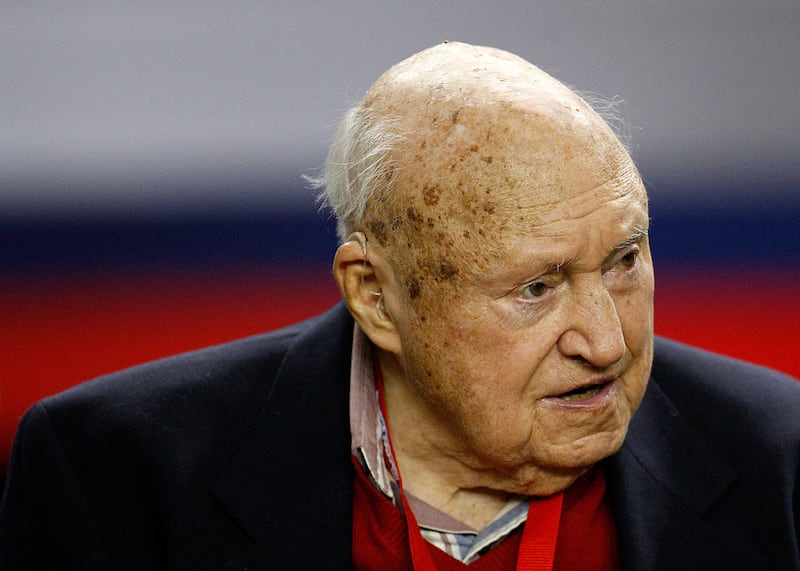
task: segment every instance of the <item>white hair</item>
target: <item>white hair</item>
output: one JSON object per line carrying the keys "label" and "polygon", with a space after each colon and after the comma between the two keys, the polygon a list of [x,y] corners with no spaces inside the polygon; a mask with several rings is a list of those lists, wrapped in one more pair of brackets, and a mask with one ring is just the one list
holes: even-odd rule
{"label": "white hair", "polygon": [[633,137],[632,132],[635,128],[630,123],[628,117],[628,103],[618,95],[610,99],[595,92],[572,90],[582,99],[598,114],[609,127],[630,156],[636,153],[636,147],[633,143]]}
{"label": "white hair", "polygon": [[314,189],[322,189],[318,199],[322,206],[332,210],[337,220],[337,233],[340,240],[345,241],[352,232],[362,229],[367,206],[377,193],[381,193],[384,200],[390,199],[394,179],[395,162],[389,156],[403,138],[399,132],[397,119],[380,115],[372,110],[359,104],[349,110],[341,121],[332,142],[322,174],[318,177],[305,177]]}

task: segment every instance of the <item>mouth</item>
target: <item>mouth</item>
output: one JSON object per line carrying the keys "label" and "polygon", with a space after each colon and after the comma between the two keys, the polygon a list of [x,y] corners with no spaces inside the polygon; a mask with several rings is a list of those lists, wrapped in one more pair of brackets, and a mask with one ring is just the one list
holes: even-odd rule
{"label": "mouth", "polygon": [[598,382],[578,387],[562,394],[547,398],[547,401],[564,406],[578,406],[582,407],[603,406],[610,400],[616,383],[616,379],[611,379],[602,382]]}
{"label": "mouth", "polygon": [[579,402],[588,400],[598,395],[606,385],[608,383],[603,383],[605,384],[582,387],[576,389],[558,396],[555,398],[571,402]]}

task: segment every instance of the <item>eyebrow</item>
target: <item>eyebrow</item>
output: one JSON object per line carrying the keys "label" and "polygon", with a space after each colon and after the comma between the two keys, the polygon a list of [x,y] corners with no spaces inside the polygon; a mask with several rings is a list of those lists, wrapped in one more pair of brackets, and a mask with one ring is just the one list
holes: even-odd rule
{"label": "eyebrow", "polygon": [[[637,226],[627,237],[612,248],[606,260],[610,259],[617,253],[626,249],[631,246],[640,242],[649,235],[647,227]],[[558,272],[573,265],[579,261],[580,257],[577,256],[568,258],[556,263],[552,262],[546,264],[543,269],[543,274],[555,272]]]}
{"label": "eyebrow", "polygon": [[648,236],[648,229],[641,227],[636,227],[634,231],[626,238],[615,246],[612,251],[617,252],[625,249],[632,245],[636,244],[640,242],[646,237]]}

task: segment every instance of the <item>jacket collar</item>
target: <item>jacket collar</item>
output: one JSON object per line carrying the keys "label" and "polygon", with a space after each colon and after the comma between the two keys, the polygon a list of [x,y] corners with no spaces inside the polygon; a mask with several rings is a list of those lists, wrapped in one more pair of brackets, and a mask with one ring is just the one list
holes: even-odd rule
{"label": "jacket collar", "polygon": [[[225,471],[211,492],[223,508],[255,543],[253,548],[239,555],[224,568],[244,568],[266,562],[275,568],[318,568],[322,560],[329,569],[351,568],[351,546],[353,469],[350,457],[350,436],[348,410],[349,369],[353,323],[344,305],[339,304],[291,341],[260,415],[231,466]],[[320,382],[320,371],[326,371],[327,382]],[[280,535],[270,534],[271,528],[284,530]]]}

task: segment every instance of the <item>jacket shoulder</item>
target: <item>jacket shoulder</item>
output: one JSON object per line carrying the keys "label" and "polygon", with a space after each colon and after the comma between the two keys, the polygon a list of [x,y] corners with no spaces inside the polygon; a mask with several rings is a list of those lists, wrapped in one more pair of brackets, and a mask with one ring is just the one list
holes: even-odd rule
{"label": "jacket shoulder", "polygon": [[130,405],[140,411],[190,397],[196,407],[204,397],[214,402],[253,391],[267,390],[287,351],[295,340],[320,322],[322,315],[311,319],[277,330],[148,362],[90,380],[43,400],[42,404],[50,413],[65,410],[75,410],[88,407],[99,413],[108,406],[120,412]]}
{"label": "jacket shoulder", "polygon": [[342,321],[341,310],[337,308],[327,313],[282,329],[150,362],[86,382],[37,403],[25,416],[42,420],[42,413],[67,448],[85,454],[88,447],[97,450],[140,450],[143,459],[152,456],[163,458],[173,455],[183,458],[188,468],[193,460],[199,463],[227,460],[222,452],[213,459],[203,450],[233,450],[240,438],[251,429],[266,401],[287,354],[306,337]]}
{"label": "jacket shoulder", "polygon": [[733,448],[752,455],[756,451],[747,449],[747,441],[758,442],[760,447],[767,446],[773,453],[788,446],[797,449],[800,445],[800,381],[777,371],[658,337],[655,344],[652,379],[675,405],[690,425],[704,433],[709,439],[720,444],[727,443]]}
{"label": "jacket shoulder", "polygon": [[[182,569],[206,568],[250,547],[250,541],[212,493],[238,459],[252,457],[243,453],[243,444],[252,441],[256,432],[271,441],[292,440],[266,426],[270,414],[284,418],[292,404],[279,397],[281,392],[297,393],[307,384],[329,380],[330,369],[309,358],[333,354],[339,357],[347,353],[352,322],[341,304],[322,316],[281,330],[161,360],[95,379],[35,404],[24,416],[15,440],[7,485],[0,510],[0,568],[144,569],[164,566],[167,557],[182,561]],[[254,464],[273,466],[280,457],[255,454]],[[268,480],[258,478],[256,490],[269,485]],[[297,361],[310,364],[306,369],[297,366]]]}

